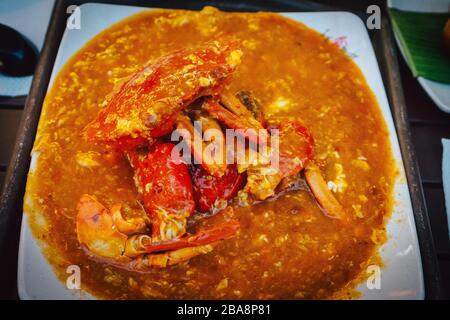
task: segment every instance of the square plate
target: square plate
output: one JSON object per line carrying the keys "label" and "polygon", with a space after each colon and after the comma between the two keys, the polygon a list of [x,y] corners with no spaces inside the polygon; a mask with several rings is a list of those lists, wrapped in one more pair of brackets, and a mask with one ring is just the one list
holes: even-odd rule
{"label": "square plate", "polygon": [[[399,172],[394,188],[394,206],[392,215],[387,224],[388,241],[378,249],[385,266],[381,269],[381,288],[371,290],[362,282],[357,289],[362,293],[362,299],[424,299],[424,285],[420,253],[408,186],[397,136],[381,76],[369,36],[362,20],[354,14],[346,12],[336,12],[292,13],[280,13],[297,21],[301,22],[340,44],[362,71],[370,87],[377,99],[389,132],[393,156]],[[56,278],[51,267],[43,256],[40,248],[29,227],[25,213],[22,222],[19,253],[18,272],[18,291],[21,299],[90,299],[94,297],[84,291],[70,290]],[[125,18],[148,8],[98,4],[85,4],[80,6],[81,14],[81,29],[65,29],[53,69],[50,85],[67,60],[81,48],[89,40],[104,29]],[[29,171],[33,170],[36,159],[33,155]]]}

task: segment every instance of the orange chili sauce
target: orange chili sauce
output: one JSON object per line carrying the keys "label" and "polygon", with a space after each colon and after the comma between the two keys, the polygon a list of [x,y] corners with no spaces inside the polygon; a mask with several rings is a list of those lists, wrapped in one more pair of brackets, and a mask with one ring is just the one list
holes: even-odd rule
{"label": "orange chili sauce", "polygon": [[[225,13],[212,8],[207,8],[199,12],[166,10],[149,11],[131,17],[109,28],[91,40],[68,61],[55,80],[45,99],[33,153],[40,155],[35,168],[29,175],[24,206],[34,234],[41,242],[45,254],[60,279],[65,282],[67,265],[77,264],[81,269],[83,289],[101,298],[128,299],[152,298],[233,299],[283,299],[351,298],[357,295],[353,289],[365,273],[366,264],[377,257],[376,249],[385,238],[384,222],[392,210],[392,189],[395,171],[386,127],[376,100],[359,69],[345,53],[323,36],[304,25],[271,13]],[[244,56],[229,86],[231,90],[251,90],[260,101],[266,116],[273,124],[295,119],[308,127],[315,139],[315,159],[338,200],[355,221],[351,228],[325,216],[307,188],[287,193],[279,198],[244,208],[232,203],[242,228],[237,236],[218,245],[213,252],[193,258],[189,262],[162,269],[156,268],[145,274],[126,271],[91,260],[80,247],[76,237],[75,219],[77,203],[83,193],[95,195],[107,207],[120,202],[134,207],[138,195],[132,179],[132,172],[126,161],[104,146],[90,143],[81,138],[80,132],[97,114],[106,95],[111,92],[115,84],[150,60],[182,47],[198,44],[230,33],[242,41]],[[86,155],[97,163],[82,162]]]}

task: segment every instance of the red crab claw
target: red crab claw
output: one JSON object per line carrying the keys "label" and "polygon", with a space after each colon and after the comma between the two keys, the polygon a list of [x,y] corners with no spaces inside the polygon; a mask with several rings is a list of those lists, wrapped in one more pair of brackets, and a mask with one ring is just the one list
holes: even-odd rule
{"label": "red crab claw", "polygon": [[135,171],[135,180],[139,190],[143,194],[144,204],[149,214],[152,224],[152,237],[140,237],[141,240],[146,239],[146,250],[151,247],[153,251],[171,250],[175,248],[186,247],[188,242],[193,246],[206,244],[210,242],[222,240],[234,235],[239,227],[239,221],[229,218],[230,214],[226,214],[227,220],[221,224],[206,230],[200,230],[197,234],[187,235],[187,219],[192,215],[195,205],[191,181],[187,166],[182,162],[178,150],[174,144],[158,142],[152,146],[147,154],[141,154],[136,151],[127,153],[128,158]]}
{"label": "red crab claw", "polygon": [[178,50],[144,66],[141,70],[133,74],[113,92],[106,101],[106,105],[98,114],[95,120],[88,124],[84,131],[87,138],[91,140],[115,145],[131,147],[141,143],[143,139],[147,140],[167,134],[171,131],[179,111],[201,96],[217,94],[221,89],[225,81],[231,74],[240,62],[241,53],[238,42],[233,40],[210,42],[197,47]]}
{"label": "red crab claw", "polygon": [[194,198],[196,202],[198,211],[207,212],[216,204],[218,200],[229,200],[236,196],[237,192],[242,188],[245,182],[245,174],[238,172],[235,165],[228,165],[225,174],[221,177],[216,177],[209,175],[201,166],[190,166],[190,170],[193,183]]}
{"label": "red crab claw", "polygon": [[158,142],[151,146],[148,153],[141,154],[137,151],[130,151],[126,153],[130,163],[135,171],[135,182],[139,191],[143,196],[144,205],[148,211],[152,224],[152,236],[161,239],[171,239],[183,235],[186,231],[187,218],[191,215],[195,207],[193,196],[192,185],[187,165],[180,161],[179,155],[174,144]]}

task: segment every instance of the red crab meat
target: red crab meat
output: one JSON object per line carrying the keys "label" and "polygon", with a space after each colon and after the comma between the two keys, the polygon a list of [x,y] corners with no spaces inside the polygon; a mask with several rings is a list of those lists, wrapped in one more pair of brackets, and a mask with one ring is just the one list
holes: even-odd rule
{"label": "red crab meat", "polygon": [[206,212],[210,210],[218,199],[229,200],[236,196],[237,192],[242,188],[245,181],[245,175],[238,172],[235,165],[228,165],[225,173],[222,177],[218,177],[210,175],[200,166],[191,166],[190,168],[193,184],[194,198],[197,205],[197,209],[202,212]]}

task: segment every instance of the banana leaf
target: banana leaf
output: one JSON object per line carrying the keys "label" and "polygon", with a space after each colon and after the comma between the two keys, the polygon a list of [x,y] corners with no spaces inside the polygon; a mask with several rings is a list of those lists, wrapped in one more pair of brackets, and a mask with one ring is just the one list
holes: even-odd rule
{"label": "banana leaf", "polygon": [[443,83],[450,83],[450,56],[446,55],[443,49],[442,42],[442,35],[445,24],[450,15],[447,13],[423,13],[403,11],[396,9],[389,9],[389,13],[395,33],[400,42],[407,61],[415,77],[420,76],[427,79]]}

